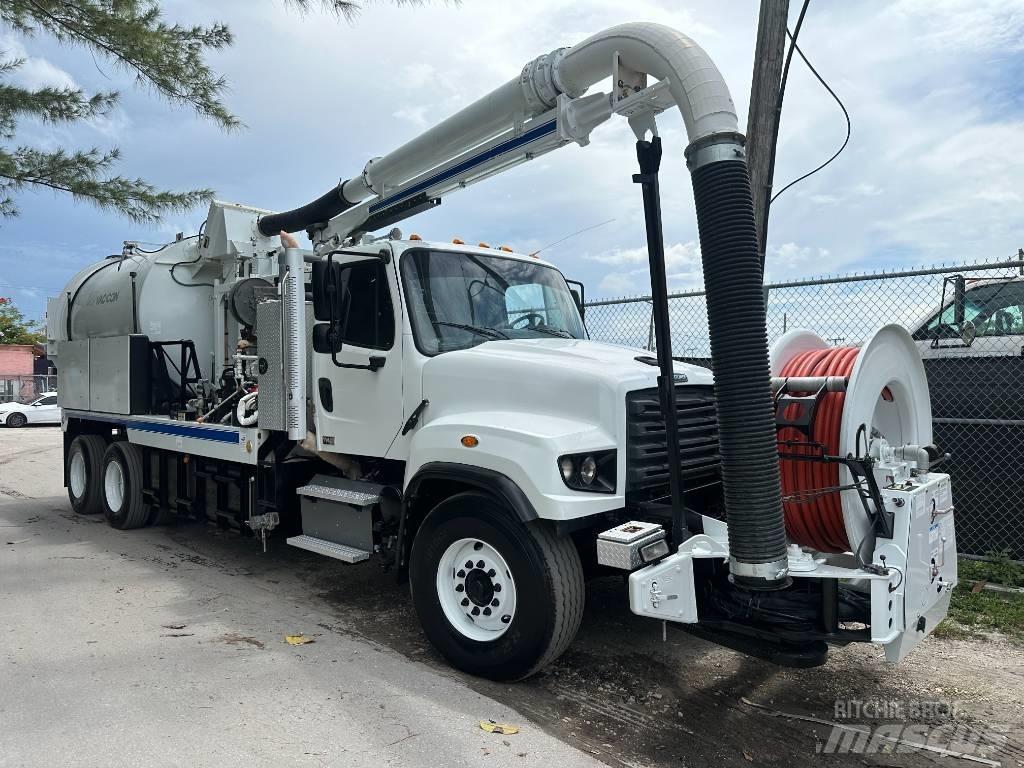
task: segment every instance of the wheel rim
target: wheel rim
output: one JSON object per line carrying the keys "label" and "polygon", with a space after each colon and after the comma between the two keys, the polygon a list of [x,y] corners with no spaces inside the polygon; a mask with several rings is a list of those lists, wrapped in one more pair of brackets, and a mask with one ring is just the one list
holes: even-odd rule
{"label": "wheel rim", "polygon": [[15,413],[11,415],[8,419],[8,425],[16,428],[24,426],[26,419],[24,415]]}
{"label": "wheel rim", "polygon": [[122,506],[125,494],[124,481],[124,474],[119,462],[117,460],[108,462],[104,475],[104,491],[107,504],[109,508],[112,512],[119,512]]}
{"label": "wheel rim", "polygon": [[462,635],[473,640],[486,642],[498,639],[507,631],[515,616],[517,592],[511,571],[502,555],[488,543],[474,538],[465,538],[453,542],[446,550],[439,561],[436,584],[440,604],[450,624]]}
{"label": "wheel rim", "polygon": [[72,454],[69,470],[69,480],[72,493],[77,500],[84,496],[86,485],[86,465],[84,455],[80,449]]}

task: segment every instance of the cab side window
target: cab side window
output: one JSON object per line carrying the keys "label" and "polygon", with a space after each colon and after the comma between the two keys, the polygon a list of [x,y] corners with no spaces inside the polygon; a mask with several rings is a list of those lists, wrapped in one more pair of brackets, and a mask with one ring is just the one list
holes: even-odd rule
{"label": "cab side window", "polygon": [[394,312],[385,265],[377,259],[357,262],[344,267],[341,274],[342,291],[348,291],[349,299],[347,315],[341,319],[344,330],[343,339],[344,344],[364,348],[384,350],[391,348],[394,341],[395,325]]}

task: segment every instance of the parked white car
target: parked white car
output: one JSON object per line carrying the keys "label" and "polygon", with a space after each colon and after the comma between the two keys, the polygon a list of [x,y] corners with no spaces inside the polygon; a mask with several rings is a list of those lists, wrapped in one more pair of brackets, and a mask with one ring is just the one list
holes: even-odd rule
{"label": "parked white car", "polygon": [[0,425],[16,428],[31,424],[60,424],[62,415],[56,392],[45,392],[29,404],[11,403],[0,404]]}

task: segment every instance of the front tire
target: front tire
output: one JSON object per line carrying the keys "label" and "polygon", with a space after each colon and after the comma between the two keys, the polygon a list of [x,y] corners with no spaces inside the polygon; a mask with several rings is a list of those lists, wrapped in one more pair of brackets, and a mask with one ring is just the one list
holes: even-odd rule
{"label": "front tire", "polygon": [[25,426],[27,422],[27,418],[24,414],[18,413],[11,413],[8,417],[5,423],[9,428],[20,428]]}
{"label": "front tire", "polygon": [[72,508],[77,514],[95,514],[103,511],[102,490],[103,481],[102,476],[103,459],[106,448],[106,441],[99,435],[80,435],[73,439],[69,448],[66,461],[67,490]]}
{"label": "front tire", "polygon": [[542,522],[522,523],[511,512],[490,496],[472,492],[450,497],[432,510],[417,531],[410,558],[410,577],[414,606],[427,637],[454,667],[474,675],[502,681],[518,680],[533,674],[560,656],[575,637],[583,612],[584,582],[578,554],[570,538],[558,538]]}
{"label": "front tire", "polygon": [[138,446],[125,442],[115,442],[108,447],[103,459],[102,484],[103,507],[107,521],[115,529],[124,530],[142,527],[148,522],[149,510],[142,493],[143,467],[141,450]]}

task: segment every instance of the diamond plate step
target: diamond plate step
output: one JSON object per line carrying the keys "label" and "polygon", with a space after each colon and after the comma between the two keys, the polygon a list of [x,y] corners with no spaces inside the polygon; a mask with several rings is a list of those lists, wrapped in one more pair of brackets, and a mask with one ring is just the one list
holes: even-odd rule
{"label": "diamond plate step", "polygon": [[369,552],[306,535],[301,535],[286,539],[287,544],[352,564],[364,561],[369,558]]}
{"label": "diamond plate step", "polygon": [[[357,507],[361,507],[377,503],[380,498],[379,492],[372,491],[368,492],[351,488],[347,488],[315,483],[311,483],[297,489],[297,495],[306,497],[323,499],[352,505]],[[367,484],[371,488],[377,488],[381,487]]]}

